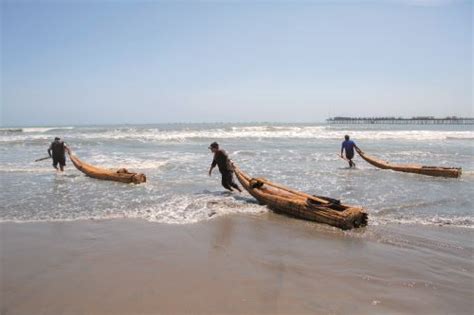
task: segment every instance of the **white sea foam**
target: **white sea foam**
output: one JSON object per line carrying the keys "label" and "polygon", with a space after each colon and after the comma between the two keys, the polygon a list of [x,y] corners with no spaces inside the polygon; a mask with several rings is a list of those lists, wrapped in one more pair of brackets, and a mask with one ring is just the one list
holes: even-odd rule
{"label": "white sea foam", "polygon": [[[369,139],[374,140],[382,140],[399,139],[416,141],[431,140],[472,140],[474,136],[474,131],[415,130],[338,130],[325,126],[235,126],[230,128],[191,129],[171,130],[126,128],[105,130],[101,132],[90,131],[81,133],[79,129],[75,129],[74,133],[68,134],[66,138],[81,140],[132,140],[144,142],[156,141],[163,142],[180,142],[203,139],[232,139],[241,138],[264,139],[277,138],[300,139],[340,139],[349,132],[353,138],[359,140]],[[56,129],[52,128],[25,128],[25,133],[12,133],[0,136],[0,142],[30,141],[39,140],[48,140],[52,137],[44,132]],[[67,129],[73,127],[62,127],[59,129]]]}
{"label": "white sea foam", "polygon": [[143,207],[105,210],[77,214],[73,212],[67,213],[58,213],[54,215],[43,216],[39,215],[35,217],[30,216],[26,217],[6,218],[0,219],[0,222],[37,222],[87,220],[91,219],[96,220],[126,218],[141,219],[152,222],[171,224],[190,224],[213,219],[222,216],[240,213],[251,214],[260,214],[268,211],[267,207],[256,204],[251,198],[242,197],[229,193],[219,193],[217,194],[207,193],[201,194],[189,194],[169,196],[162,198],[154,204]]}
{"label": "white sea foam", "polygon": [[[269,131],[265,128],[259,127],[248,127],[236,128],[234,127],[232,131],[223,129],[190,131],[150,131],[133,133],[113,132],[103,135],[104,137],[117,140],[122,139],[139,139],[151,141],[183,141],[197,139],[215,139],[252,138],[275,138],[318,139],[342,139],[346,133],[351,133],[352,137],[356,139],[395,139],[418,140],[444,140],[450,137],[460,139],[469,139],[474,136],[474,132],[468,131],[378,131],[336,131],[317,126],[319,127],[295,127]],[[85,134],[84,138],[96,138],[100,135],[94,134]]]}
{"label": "white sea foam", "polygon": [[31,167],[20,168],[18,167],[14,167],[0,166],[0,172],[4,172],[6,173],[10,172],[15,173],[52,173],[54,169],[51,167],[46,168],[44,167],[39,167],[35,168]]}
{"label": "white sea foam", "polygon": [[438,215],[422,217],[410,215],[411,216],[397,215],[375,216],[369,216],[369,225],[376,225],[399,224],[409,224],[428,225],[447,226],[451,226],[474,229],[474,216],[442,216]]}
{"label": "white sea foam", "polygon": [[66,126],[68,127],[44,127],[26,128],[22,128],[22,131],[25,133],[43,133],[55,130],[71,130],[75,128],[71,126]]}
{"label": "white sea foam", "polygon": [[225,194],[219,195],[200,194],[198,195],[177,195],[164,201],[148,207],[138,209],[127,213],[127,217],[138,218],[154,222],[173,224],[189,224],[212,219],[220,216],[238,213],[256,214],[268,211],[266,208],[255,203],[242,200],[235,199],[232,194]]}
{"label": "white sea foam", "polygon": [[157,160],[147,159],[142,159],[134,157],[117,157],[109,155],[95,155],[89,160],[87,162],[103,168],[119,168],[124,167],[131,170],[136,169],[144,169],[142,170],[151,169],[158,169],[164,166],[171,161],[167,160],[163,160],[155,159]]}
{"label": "white sea foam", "polygon": [[67,126],[65,127],[36,127],[16,128],[0,128],[0,133],[44,133],[55,130],[71,130],[75,128],[71,126]]}

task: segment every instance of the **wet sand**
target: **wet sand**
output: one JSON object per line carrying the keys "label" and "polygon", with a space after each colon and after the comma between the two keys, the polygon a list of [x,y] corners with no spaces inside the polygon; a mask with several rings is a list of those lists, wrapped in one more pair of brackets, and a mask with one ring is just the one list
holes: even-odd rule
{"label": "wet sand", "polygon": [[258,215],[233,215],[191,225],[169,225],[129,219],[117,220],[40,223],[0,223],[1,243],[1,314],[322,314],[470,314],[474,313],[473,243],[474,232],[468,229],[453,229],[448,227],[392,226],[373,226],[363,230],[347,232],[270,213]]}

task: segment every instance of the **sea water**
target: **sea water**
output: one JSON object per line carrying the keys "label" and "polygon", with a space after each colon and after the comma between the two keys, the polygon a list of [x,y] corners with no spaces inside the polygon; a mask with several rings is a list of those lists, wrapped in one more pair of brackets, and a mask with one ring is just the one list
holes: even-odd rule
{"label": "sea water", "polygon": [[[11,221],[17,222],[125,218],[137,218],[149,221],[172,224],[189,224],[235,213],[254,215],[268,211],[266,207],[260,205],[247,193],[227,193],[220,185],[220,178],[217,168],[210,178],[207,173],[212,160],[208,145],[216,140],[238,166],[251,176],[260,177],[309,193],[340,199],[342,203],[363,206],[369,214],[369,226],[392,224],[409,225],[447,225],[461,229],[474,227],[472,201],[474,182],[474,126],[356,125],[295,124],[254,123],[250,124],[227,124],[181,124],[19,128],[0,128],[0,175],[2,179],[2,201],[0,205],[0,222]],[[68,159],[65,174],[58,175],[51,165],[51,160],[37,162],[33,160],[46,156],[49,143],[57,136],[61,137],[80,159],[96,166],[108,168],[125,167],[131,171],[142,172],[147,175],[147,183],[138,185],[98,180],[87,177],[76,169]],[[427,165],[463,167],[463,176],[458,179],[432,177],[377,169],[356,156],[356,169],[349,169],[347,163],[339,157],[341,143],[347,133],[367,154],[395,163],[416,163]]]}

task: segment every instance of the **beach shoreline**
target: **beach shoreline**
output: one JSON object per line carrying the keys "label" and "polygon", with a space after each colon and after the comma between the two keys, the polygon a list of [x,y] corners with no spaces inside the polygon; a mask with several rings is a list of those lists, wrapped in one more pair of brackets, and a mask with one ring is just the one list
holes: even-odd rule
{"label": "beach shoreline", "polygon": [[472,244],[473,230],[446,227],[398,225],[373,226],[349,232],[268,212],[254,215],[227,215],[194,224],[172,225],[133,219],[94,220],[27,223],[0,223],[1,243],[1,314],[313,314],[394,314],[398,313],[469,314],[474,310],[472,298],[474,265],[472,259],[474,251]]}

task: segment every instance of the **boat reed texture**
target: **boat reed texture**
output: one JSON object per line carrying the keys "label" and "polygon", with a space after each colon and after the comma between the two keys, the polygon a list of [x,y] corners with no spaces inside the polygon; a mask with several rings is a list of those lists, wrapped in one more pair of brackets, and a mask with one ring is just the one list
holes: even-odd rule
{"label": "boat reed texture", "polygon": [[70,159],[76,168],[88,176],[96,179],[105,180],[116,181],[126,183],[132,183],[137,184],[146,182],[146,176],[141,173],[133,173],[124,168],[121,168],[117,170],[112,170],[101,168],[96,167],[86,163],[82,161],[75,155],[71,152],[68,152]]}
{"label": "boat reed texture", "polygon": [[359,155],[366,161],[376,167],[383,169],[390,169],[395,171],[413,173],[431,176],[446,177],[457,178],[461,176],[462,172],[462,168],[454,167],[448,167],[426,166],[421,165],[417,164],[392,164],[386,161],[381,160],[367,155],[360,149],[356,149]]}
{"label": "boat reed texture", "polygon": [[251,178],[234,164],[235,173],[239,181],[244,188],[263,205],[267,205],[271,210],[299,218],[326,224],[340,228],[345,230],[355,228],[362,227],[367,225],[368,216],[363,208],[341,204],[339,200],[326,197],[315,196],[293,190],[289,188],[273,183],[261,178]]}

